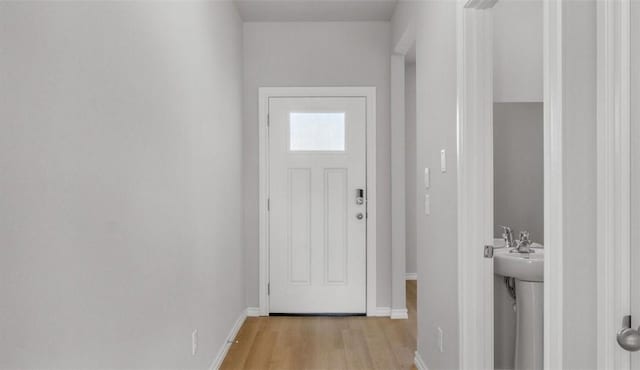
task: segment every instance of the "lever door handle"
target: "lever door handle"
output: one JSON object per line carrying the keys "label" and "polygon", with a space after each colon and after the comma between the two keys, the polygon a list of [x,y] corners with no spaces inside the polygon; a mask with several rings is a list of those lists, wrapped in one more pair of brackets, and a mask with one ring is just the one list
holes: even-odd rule
{"label": "lever door handle", "polygon": [[617,336],[617,341],[620,346],[624,349],[630,352],[635,352],[640,350],[640,327],[636,329],[631,328],[631,316],[628,315],[623,318],[623,327],[618,331]]}

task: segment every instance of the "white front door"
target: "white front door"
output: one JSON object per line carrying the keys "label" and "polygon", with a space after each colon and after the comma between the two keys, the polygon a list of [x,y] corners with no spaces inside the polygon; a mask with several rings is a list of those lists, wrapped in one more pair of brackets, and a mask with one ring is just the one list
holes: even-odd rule
{"label": "white front door", "polygon": [[269,234],[270,286],[269,313],[323,314],[332,313],[366,313],[366,97],[271,97],[269,101]]}

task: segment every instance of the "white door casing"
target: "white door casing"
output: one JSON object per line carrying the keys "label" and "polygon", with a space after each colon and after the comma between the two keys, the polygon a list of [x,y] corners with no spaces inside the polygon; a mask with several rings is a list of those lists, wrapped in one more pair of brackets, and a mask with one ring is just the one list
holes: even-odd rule
{"label": "white door casing", "polygon": [[[598,130],[597,134],[598,160],[597,260],[598,302],[598,368],[607,369],[629,369],[631,355],[616,344],[616,332],[622,327],[622,318],[630,313],[631,297],[631,284],[630,205],[631,196],[630,137],[630,42],[630,17],[628,0],[603,0],[598,3]],[[637,326],[637,317],[632,322]]]}
{"label": "white door casing", "polygon": [[366,313],[366,97],[274,97],[269,99],[270,221],[270,313]]}
{"label": "white door casing", "polygon": [[[640,269],[640,246],[637,241],[640,237],[640,106],[637,102],[640,97],[640,45],[640,1],[630,1],[629,5],[630,9],[629,26],[630,32],[629,43],[629,75],[630,79],[629,94],[629,101],[634,103],[627,106],[630,110],[629,132],[630,136],[629,151],[630,159],[629,163],[630,169],[630,234],[629,245],[631,249],[631,280],[630,284],[631,290],[631,305],[632,327],[637,329],[640,324]],[[631,356],[631,369],[640,370],[640,352],[633,352]]]}
{"label": "white door casing", "polygon": [[268,210],[269,192],[269,173],[270,169],[268,123],[269,99],[279,97],[361,97],[366,99],[366,166],[367,200],[366,257],[366,315],[371,316],[380,316],[380,311],[376,306],[376,275],[376,245],[377,235],[375,227],[377,220],[376,147],[376,87],[264,87],[259,89],[259,238],[259,306],[258,315],[263,316],[269,316],[269,278],[270,274],[269,253],[269,214]]}
{"label": "white door casing", "polygon": [[458,210],[458,260],[459,348],[459,367],[471,369],[492,369],[494,364],[493,259],[483,257],[484,245],[493,245],[493,85],[493,59],[492,8],[496,1],[461,1],[459,3],[457,18],[458,36],[457,44],[458,92],[458,167]]}

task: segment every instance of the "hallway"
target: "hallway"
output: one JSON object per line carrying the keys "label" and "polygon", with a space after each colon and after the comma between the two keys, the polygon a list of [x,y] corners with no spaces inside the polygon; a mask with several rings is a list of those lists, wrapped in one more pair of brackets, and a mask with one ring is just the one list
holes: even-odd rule
{"label": "hallway", "polygon": [[335,318],[327,317],[254,317],[248,318],[241,329],[222,366],[221,370],[238,369],[378,369],[384,370],[399,369],[414,369],[413,361],[416,348],[416,281],[407,281],[407,298],[408,320],[392,320],[388,318],[356,317]]}

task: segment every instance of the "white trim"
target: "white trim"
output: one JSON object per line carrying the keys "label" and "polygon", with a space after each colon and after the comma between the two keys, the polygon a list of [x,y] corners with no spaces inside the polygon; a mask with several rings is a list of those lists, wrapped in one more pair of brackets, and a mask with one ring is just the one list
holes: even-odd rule
{"label": "white trim", "polygon": [[[465,5],[481,10],[491,1],[471,1],[466,4],[461,0],[458,15],[458,185],[458,244],[459,361],[460,368],[493,368],[493,302],[482,298],[491,288],[483,279],[489,266],[481,263],[476,255],[479,242],[484,238],[487,245],[492,243],[492,224],[489,232],[491,239],[487,238],[486,225],[478,219],[492,220],[492,204],[482,204],[490,198],[485,195],[494,188],[488,188],[492,158],[488,152],[492,147],[492,137],[487,136],[487,131],[477,131],[484,121],[485,127],[491,123],[484,120],[491,116],[480,109],[494,103],[481,99],[493,96],[487,90],[491,80],[480,80],[477,73],[489,79],[492,74],[490,35],[490,20],[463,9]],[[544,309],[544,355],[545,369],[563,369],[563,331],[562,319],[563,311],[563,170],[562,113],[562,0],[544,0],[544,122],[545,246],[547,251],[544,269],[545,286]],[[478,311],[483,319],[477,322]]]}
{"label": "white trim", "polygon": [[269,152],[268,139],[268,127],[267,127],[269,107],[268,102],[269,93],[265,90],[259,88],[259,307],[261,316],[269,316],[268,284],[269,280],[269,260],[268,255],[269,251],[268,247],[269,243],[269,224],[268,217],[267,202],[269,191],[269,165],[268,156]]}
{"label": "white trim", "polygon": [[428,367],[422,358],[419,352],[417,351],[415,351],[414,362],[415,365],[418,370],[428,370]]}
{"label": "white trim", "polygon": [[459,367],[463,369],[493,369],[493,260],[482,257],[484,245],[493,245],[493,110],[492,13],[486,2],[478,3],[483,8],[465,8],[466,0],[460,0],[457,12],[458,123],[457,172],[458,272]]}
{"label": "white trim", "polygon": [[544,106],[544,227],[545,231],[544,296],[544,369],[563,369],[563,227],[564,223],[563,200],[563,90],[562,12],[563,1],[553,0],[543,0]]}
{"label": "white trim", "polygon": [[371,315],[368,311],[367,316],[372,317],[390,317],[391,315],[391,307],[376,307],[372,314]]}
{"label": "white trim", "polygon": [[259,307],[248,307],[246,311],[247,311],[247,317],[257,317],[261,316],[260,313],[261,312]]}
{"label": "white trim", "polygon": [[368,316],[377,316],[376,300],[377,290],[376,242],[377,208],[377,191],[376,172],[377,168],[376,153],[376,113],[376,87],[261,87],[259,91],[259,206],[259,234],[259,265],[260,273],[259,294],[260,316],[269,316],[269,302],[267,292],[267,286],[269,279],[269,271],[268,246],[269,236],[267,202],[269,192],[268,183],[269,166],[268,157],[268,133],[267,122],[269,109],[268,103],[269,97],[366,97],[366,124],[367,136],[366,140],[367,150],[366,156],[367,160],[367,253],[366,272],[367,276],[366,297],[366,310]]}
{"label": "white trim", "polygon": [[243,310],[232,327],[223,345],[219,350],[209,369],[211,370],[215,370],[219,369],[223,362],[229,350],[245,320],[247,316],[247,310]]}
{"label": "white trim", "polygon": [[395,309],[406,309],[406,286],[404,277],[406,270],[406,189],[405,184],[406,180],[405,163],[405,114],[406,110],[405,101],[405,55],[391,55],[391,62],[391,166],[391,235],[392,239],[391,264],[391,306]]}
{"label": "white trim", "polygon": [[405,276],[405,280],[417,280],[417,273],[406,273]]}
{"label": "white trim", "polygon": [[629,0],[603,0],[598,2],[598,120],[597,143],[598,151],[597,254],[598,268],[597,279],[598,283],[597,367],[601,369],[629,369],[631,356],[629,352],[622,350],[615,341],[612,335],[620,329],[622,317],[631,313],[630,288],[630,232],[631,228],[630,207],[631,198],[630,189],[631,176],[630,159],[630,9]]}
{"label": "white trim", "polygon": [[392,225],[391,229],[392,235],[391,270],[391,306],[397,309],[406,309],[406,285],[403,276],[406,272],[406,176],[405,139],[406,119],[405,82],[405,56],[416,42],[416,21],[412,18],[394,47],[394,53],[391,57],[390,63],[391,67],[391,167]]}
{"label": "white trim", "polygon": [[405,309],[392,309],[390,313],[390,318],[393,319],[408,319],[408,311],[405,307]]}
{"label": "white trim", "polygon": [[468,0],[465,5],[464,7],[470,9],[475,9],[482,10],[489,9],[494,7],[498,0]]}

